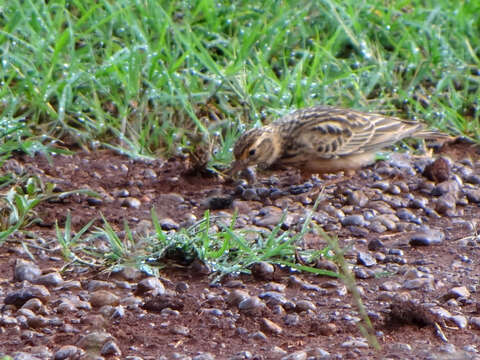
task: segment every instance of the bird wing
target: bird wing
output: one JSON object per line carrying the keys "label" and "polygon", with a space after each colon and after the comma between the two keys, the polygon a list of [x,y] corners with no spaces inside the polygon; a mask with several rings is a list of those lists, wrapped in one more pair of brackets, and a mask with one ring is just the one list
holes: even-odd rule
{"label": "bird wing", "polygon": [[423,129],[422,124],[397,118],[336,108],[322,106],[308,109],[299,110],[280,119],[273,123],[282,129],[281,133],[288,134],[284,140],[284,153],[281,157],[285,159],[298,157],[300,153],[328,159],[337,157],[374,151],[386,146],[390,145]]}

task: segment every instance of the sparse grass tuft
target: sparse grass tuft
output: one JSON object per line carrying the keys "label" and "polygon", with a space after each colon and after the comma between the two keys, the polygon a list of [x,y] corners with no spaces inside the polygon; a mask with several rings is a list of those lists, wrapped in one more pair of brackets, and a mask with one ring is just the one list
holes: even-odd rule
{"label": "sparse grass tuft", "polygon": [[19,230],[27,227],[40,220],[36,216],[35,208],[43,201],[55,198],[61,198],[76,194],[82,193],[95,196],[94,193],[88,190],[76,190],[65,192],[54,193],[54,184],[49,183],[45,184],[37,177],[25,177],[16,180],[17,184],[13,186],[5,193],[0,195],[0,245],[5,241],[14,233]]}
{"label": "sparse grass tuft", "polygon": [[355,306],[362,321],[357,324],[361,333],[367,340],[370,346],[379,351],[381,348],[375,333],[374,329],[362,300],[362,297],[356,283],[355,277],[350,268],[350,264],[346,260],[344,255],[345,251],[338,242],[338,239],[332,237],[320,230],[321,235],[327,240],[329,246],[334,254],[333,261],[338,265],[340,274],[339,277],[345,285],[352,297]]}
{"label": "sparse grass tuft", "polygon": [[[228,274],[249,273],[251,265],[263,261],[325,276],[339,276],[334,272],[296,263],[296,255],[300,252],[301,257],[311,257],[328,256],[328,248],[314,251],[300,250],[299,244],[306,233],[311,230],[311,215],[306,218],[300,232],[295,233],[279,231],[283,220],[270,232],[255,232],[235,228],[235,215],[227,224],[222,217],[212,217],[208,211],[202,219],[188,228],[182,228],[177,231],[165,232],[160,225],[154,209],[152,209],[153,232],[138,233],[131,230],[125,221],[122,233],[115,231],[105,218],[103,226],[98,228],[80,244],[79,238],[91,223],[86,225],[72,240],[68,217],[63,233],[57,228],[57,236],[64,252],[69,259],[79,259],[84,263],[95,264],[112,270],[124,266],[134,266],[147,273],[158,275],[158,269],[172,263],[189,266],[196,258],[209,267],[216,280]],[[106,240],[102,252],[91,244],[98,239]]]}

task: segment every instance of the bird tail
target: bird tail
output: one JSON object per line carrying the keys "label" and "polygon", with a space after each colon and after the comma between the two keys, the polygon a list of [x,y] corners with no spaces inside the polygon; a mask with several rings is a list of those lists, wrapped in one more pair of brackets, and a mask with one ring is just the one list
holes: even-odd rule
{"label": "bird tail", "polygon": [[425,130],[421,130],[411,135],[414,137],[423,138],[429,140],[439,140],[450,139],[454,139],[457,137],[451,135],[434,130],[430,130],[426,129]]}

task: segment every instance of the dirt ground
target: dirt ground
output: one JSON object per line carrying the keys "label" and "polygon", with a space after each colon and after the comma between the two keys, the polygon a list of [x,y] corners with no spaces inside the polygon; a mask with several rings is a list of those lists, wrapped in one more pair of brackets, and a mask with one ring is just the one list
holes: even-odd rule
{"label": "dirt ground", "polygon": [[[19,322],[16,327],[0,321],[0,353],[13,354],[17,351],[34,354],[41,346],[47,354],[37,358],[51,358],[64,345],[76,345],[87,334],[100,329],[112,336],[120,351],[103,357],[107,358],[180,359],[281,359],[480,359],[480,329],[474,318],[479,317],[480,305],[479,285],[480,257],[477,223],[480,218],[479,203],[464,193],[479,189],[471,175],[480,174],[480,157],[478,148],[464,143],[451,143],[433,156],[451,159],[453,165],[446,169],[433,169],[433,175],[425,172],[384,171],[393,168],[380,162],[363,172],[333,183],[326,188],[327,197],[317,210],[322,211],[332,204],[347,214],[363,214],[380,202],[366,193],[368,202],[352,203],[349,190],[371,189],[370,184],[381,181],[406,183],[408,190],[391,191],[392,201],[410,201],[423,197],[439,208],[438,200],[427,187],[436,187],[446,171],[446,180],[460,177],[463,184],[454,207],[431,214],[425,209],[406,206],[428,230],[439,230],[446,236],[441,243],[427,246],[414,246],[408,241],[419,228],[404,220],[405,225],[383,231],[327,220],[326,230],[339,237],[340,243],[353,245],[352,255],[346,259],[356,266],[357,283],[382,348],[378,351],[366,346],[357,325],[358,313],[342,283],[335,279],[276,268],[273,278],[262,279],[248,275],[226,278],[219,284],[212,284],[210,276],[200,274],[194,266],[170,266],[160,270],[160,279],[169,295],[171,312],[153,310],[144,304],[152,294],[134,292],[146,274],[126,275],[105,273],[83,267],[71,267],[61,274],[64,284],[47,287],[50,293],[43,302],[46,318],[59,320],[37,328]],[[17,258],[33,261],[20,242],[32,245],[27,247],[43,274],[58,272],[64,264],[55,236],[55,220],[62,228],[68,212],[72,214],[72,225],[76,231],[96,217],[95,225],[102,226],[101,213],[117,231],[122,231],[125,219],[133,230],[151,218],[151,207],[155,208],[159,218],[181,226],[194,218],[201,218],[211,196],[227,196],[234,204],[211,212],[233,213],[234,209],[245,212],[245,218],[258,218],[258,212],[269,206],[279,206],[282,200],[293,204],[294,213],[302,214],[300,204],[310,210],[309,193],[292,194],[292,187],[298,179],[292,170],[274,171],[280,196],[244,200],[235,183],[227,183],[218,177],[187,173],[187,163],[173,159],[148,161],[132,160],[111,151],[77,152],[74,156],[54,156],[50,162],[46,157],[18,155],[4,163],[3,170],[37,175],[45,182],[56,183],[56,192],[89,188],[102,196],[100,202],[81,194],[41,204],[36,212],[42,222],[27,229],[35,235],[27,232],[15,235],[0,247],[0,303],[4,303],[8,294],[29,285],[27,281],[15,282],[14,274]],[[66,296],[91,301],[92,280],[103,280],[113,285],[106,289],[121,298],[115,305],[124,305],[125,313],[117,318],[105,315],[105,309],[96,307],[59,312],[58,300]],[[234,290],[241,290],[254,297],[259,296],[267,305],[245,312],[227,300]],[[358,261],[358,253],[377,254],[377,249],[368,250],[375,240],[382,240],[384,257],[399,256],[398,260],[377,260],[376,265],[364,265]],[[423,305],[447,310],[452,314],[422,325],[418,319]],[[276,288],[287,301],[268,300],[264,293]],[[429,279],[427,287],[408,288],[406,280]],[[324,240],[311,235],[305,246],[323,248]],[[394,300],[396,296],[417,300],[419,308]],[[454,297],[450,289],[465,286],[469,295]],[[0,316],[19,317],[18,310],[4,307]],[[397,305],[402,317],[393,319],[389,313]],[[140,300],[139,306],[127,306],[133,294]],[[259,176],[268,188],[269,174]],[[77,280],[81,282],[79,287],[63,285]],[[455,320],[454,316],[466,318],[467,325]],[[386,282],[400,284],[391,290]],[[302,300],[308,301],[307,309],[300,306]],[[459,173],[466,166],[468,174]],[[100,325],[96,315],[101,315]]]}

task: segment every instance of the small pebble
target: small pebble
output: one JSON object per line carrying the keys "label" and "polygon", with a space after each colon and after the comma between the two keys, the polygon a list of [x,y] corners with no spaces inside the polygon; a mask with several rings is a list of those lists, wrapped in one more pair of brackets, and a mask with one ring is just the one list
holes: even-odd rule
{"label": "small pebble", "polygon": [[424,246],[437,245],[442,243],[445,238],[445,233],[440,230],[436,230],[430,229],[432,230],[418,232],[410,237],[409,245],[414,246]]}

